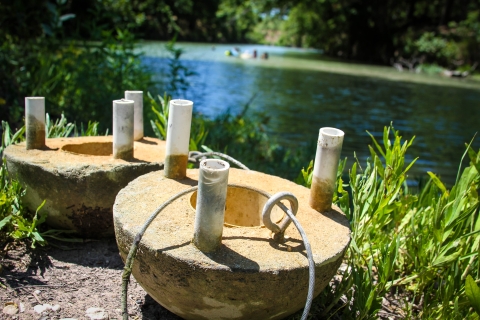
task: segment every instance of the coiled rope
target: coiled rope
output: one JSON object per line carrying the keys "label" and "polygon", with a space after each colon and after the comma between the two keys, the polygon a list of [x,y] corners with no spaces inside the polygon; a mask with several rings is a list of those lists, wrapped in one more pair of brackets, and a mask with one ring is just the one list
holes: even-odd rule
{"label": "coiled rope", "polygon": [[[283,234],[290,223],[293,222],[301,236],[306,250],[309,267],[309,277],[307,299],[302,315],[301,320],[306,320],[310,310],[313,298],[315,283],[315,264],[309,241],[300,223],[295,217],[298,207],[298,202],[296,198],[292,193],[286,192],[280,192],[272,196],[268,193],[260,189],[234,184],[228,184],[228,187],[242,188],[256,191],[269,199],[265,205],[262,214],[263,221],[266,227],[273,231],[278,239],[283,238]],[[128,303],[127,305],[128,288],[134,260],[138,249],[139,244],[145,232],[149,226],[162,210],[179,198],[198,189],[198,185],[177,193],[159,206],[149,217],[135,237],[126,259],[124,270],[122,274],[122,296],[121,300],[122,306],[122,315],[124,320],[128,320]],[[246,166],[229,156],[218,152],[209,152],[205,153],[191,152],[189,156],[189,161],[196,163],[199,158],[210,156],[218,156],[228,160],[245,170],[249,170]],[[270,212],[276,204],[286,213],[287,217],[280,226],[272,222],[270,218]],[[291,210],[279,201],[284,199],[288,200],[291,206]]]}

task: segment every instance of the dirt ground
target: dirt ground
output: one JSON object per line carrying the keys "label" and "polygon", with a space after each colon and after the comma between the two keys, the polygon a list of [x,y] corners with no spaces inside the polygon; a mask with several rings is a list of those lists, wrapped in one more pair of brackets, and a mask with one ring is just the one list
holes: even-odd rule
{"label": "dirt ground", "polygon": [[[1,265],[0,282],[6,287],[0,287],[0,319],[121,319],[121,276],[124,265],[119,255],[115,239],[75,244],[68,244],[68,250],[50,246],[32,251],[24,245],[9,247],[5,256],[0,261]],[[130,319],[159,319],[174,320],[181,319],[162,307],[149,296],[137,283],[132,276],[129,287],[128,296]],[[47,304],[55,308],[39,313],[34,310],[35,306]],[[89,308],[100,308],[94,313],[85,314]],[[16,309],[17,313],[13,315],[8,314]],[[65,246],[65,242],[60,245]]]}
{"label": "dirt ground", "polygon": [[[79,319],[121,319],[121,276],[124,265],[120,257],[116,243],[114,239],[75,244],[68,244],[68,251],[51,245],[32,250],[23,245],[11,246],[7,248],[5,257],[0,255],[0,319],[34,319],[38,320],[57,319],[63,319],[68,320]],[[132,277],[129,287],[128,296],[128,307],[130,319],[143,320],[163,319],[168,320],[182,320],[161,306],[148,295]],[[397,303],[399,297],[390,296],[388,300],[383,298],[382,308],[378,315],[380,319],[400,319],[404,318],[399,310],[403,307]],[[56,311],[50,310],[39,313],[35,311],[34,307],[46,304],[60,308]],[[98,308],[96,313],[86,316],[89,308]],[[13,309],[18,311],[13,316],[7,313]],[[339,319],[337,314],[331,319]],[[66,243],[57,243],[64,247]],[[341,304],[347,303],[342,299]]]}

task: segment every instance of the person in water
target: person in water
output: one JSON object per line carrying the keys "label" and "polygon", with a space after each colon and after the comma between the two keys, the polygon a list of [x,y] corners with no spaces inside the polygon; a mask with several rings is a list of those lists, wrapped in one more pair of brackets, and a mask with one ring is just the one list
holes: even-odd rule
{"label": "person in water", "polygon": [[[253,53],[251,53],[248,51],[241,53],[240,49],[236,47],[232,50],[227,50],[225,51],[225,55],[228,56],[239,57],[243,59],[255,59],[258,57],[258,53],[256,49],[251,52]],[[264,52],[260,57],[261,59],[265,59],[265,61],[269,57],[267,52]]]}

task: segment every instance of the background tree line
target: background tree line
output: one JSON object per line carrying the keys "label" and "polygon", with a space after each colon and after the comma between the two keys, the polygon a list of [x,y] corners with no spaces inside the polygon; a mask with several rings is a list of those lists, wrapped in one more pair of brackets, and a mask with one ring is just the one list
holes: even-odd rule
{"label": "background tree line", "polygon": [[445,67],[454,68],[461,66],[469,67],[480,59],[480,0],[286,0],[206,0],[202,1],[186,0],[120,0],[59,0],[21,1],[5,0],[1,6],[0,17],[1,28],[10,34],[17,34],[21,38],[37,37],[42,31],[51,33],[51,23],[58,23],[54,7],[61,6],[62,14],[74,14],[75,18],[63,22],[63,35],[83,39],[96,40],[100,38],[99,30],[127,29],[139,38],[155,40],[171,40],[176,34],[179,41],[231,42],[254,42],[321,49],[328,55],[375,63],[390,64],[391,60],[402,57],[406,59],[421,58],[428,62],[434,62]]}
{"label": "background tree line", "polygon": [[58,106],[52,116],[59,117],[61,112],[80,121],[97,120],[107,128],[112,120],[98,106],[114,99],[126,87],[148,88],[155,85],[134,49],[136,39],[167,40],[219,42],[243,43],[250,42],[321,49],[327,55],[372,63],[389,64],[398,61],[405,61],[412,66],[419,63],[436,65],[446,68],[460,70],[471,70],[480,59],[480,0],[245,0],[176,0],[2,0],[0,7],[0,117],[14,123],[21,121],[23,96],[44,95]]}

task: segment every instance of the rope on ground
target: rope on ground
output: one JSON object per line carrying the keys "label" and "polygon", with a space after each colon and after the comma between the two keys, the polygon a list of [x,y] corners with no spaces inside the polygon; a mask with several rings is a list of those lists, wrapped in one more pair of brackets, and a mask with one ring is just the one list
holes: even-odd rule
{"label": "rope on ground", "polygon": [[[315,283],[315,264],[311,247],[305,232],[300,223],[295,216],[298,206],[298,202],[294,195],[288,192],[281,192],[272,196],[268,193],[259,189],[236,184],[228,184],[228,187],[242,188],[255,191],[263,195],[269,199],[265,205],[263,211],[263,215],[267,216],[267,211],[272,209],[274,205],[279,206],[287,215],[287,219],[283,222],[281,226],[274,224],[278,229],[274,228],[277,234],[284,232],[290,222],[293,222],[301,236],[307,253],[309,268],[309,284],[306,303],[302,315],[301,320],[306,320],[310,310],[313,298]],[[132,271],[133,264],[138,248],[140,242],[146,230],[159,213],[174,201],[183,196],[198,189],[198,185],[180,192],[170,198],[155,210],[144,224],[135,237],[126,260],[124,270],[122,276],[122,314],[124,320],[128,320],[128,310],[127,301],[128,285]],[[279,201],[283,199],[289,200],[292,208],[291,210]]]}

